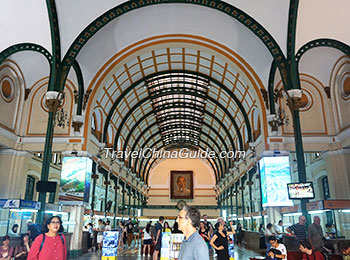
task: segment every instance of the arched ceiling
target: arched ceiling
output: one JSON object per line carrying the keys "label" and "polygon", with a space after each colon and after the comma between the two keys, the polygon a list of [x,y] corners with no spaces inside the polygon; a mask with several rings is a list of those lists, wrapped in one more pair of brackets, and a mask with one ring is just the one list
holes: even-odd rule
{"label": "arched ceiling", "polygon": [[[49,23],[46,5],[46,1],[42,0],[29,0],[25,1],[17,0],[2,0],[1,7],[0,23],[4,26],[0,26],[0,31],[1,35],[6,35],[0,43],[0,51],[16,43],[30,42],[39,44],[49,50],[51,49]],[[346,22],[350,3],[346,0],[337,1],[336,4],[331,0],[310,0],[308,1],[299,1],[298,23],[297,36],[297,49],[310,40],[321,38],[331,38],[350,44],[350,38]],[[65,53],[79,33],[92,21],[103,13],[125,1],[106,0],[102,1],[88,0],[61,0],[56,2],[60,31],[62,52]],[[289,1],[271,0],[228,0],[226,2],[240,9],[255,19],[268,30],[285,52],[286,45]]]}
{"label": "arched ceiling", "polygon": [[[227,151],[246,150],[248,142],[252,141],[252,130],[258,128],[258,117],[262,115],[265,109],[259,93],[262,85],[252,70],[248,71],[245,67],[250,67],[238,56],[223,54],[210,48],[195,44],[196,37],[169,35],[162,38],[169,40],[168,44],[160,43],[147,46],[147,40],[140,43],[135,48],[134,53],[122,53],[113,57],[96,76],[91,87],[96,89],[96,96],[92,104],[97,104],[93,107],[95,115],[101,117],[103,133],[103,140],[113,146],[115,150],[123,150],[132,151],[149,148],[177,149],[183,147],[207,149],[218,152]],[[125,160],[127,167],[131,169],[147,182],[147,176],[155,161],[151,159]],[[208,161],[216,176],[217,181],[225,175],[233,165],[233,159],[223,158],[216,158]]]}
{"label": "arched ceiling", "polygon": [[[346,20],[350,3],[345,0],[338,1],[336,5],[330,0],[289,1],[271,0],[229,0],[225,2],[203,0],[199,1],[141,1],[128,2],[109,0],[102,1],[86,0],[56,0],[39,1],[3,0],[0,19],[0,33],[5,36],[0,43],[0,51],[7,50],[12,44],[25,43],[38,44],[52,53],[51,70],[61,73],[61,80],[67,76],[75,81],[85,82],[79,86],[93,91],[86,114],[88,123],[92,113],[102,124],[96,126],[103,134],[104,140],[117,148],[129,150],[147,147],[176,149],[182,147],[218,150],[223,149],[245,149],[262,121],[262,133],[266,132],[266,109],[259,91],[267,88],[272,59],[281,69],[287,66],[285,55],[289,62],[293,55],[286,55],[288,46],[295,46],[291,38],[295,39],[296,52],[302,46],[314,39],[330,38],[344,42],[347,49],[350,42]],[[39,80],[49,69],[33,71],[29,66],[30,56],[15,53],[14,57],[20,60],[29,85]],[[146,181],[155,160],[139,159],[126,161],[126,165]],[[216,158],[207,160],[218,181],[232,166],[233,160]],[[299,2],[298,11],[292,14],[297,18],[295,36],[288,35],[289,4],[294,5]],[[82,75],[74,76],[69,67],[78,61],[82,70]],[[314,65],[306,62],[305,67],[310,70]],[[315,50],[305,57],[317,56]],[[60,34],[50,33],[50,17],[52,30]],[[47,62],[41,57],[40,65]],[[56,72],[53,77],[50,87],[55,80]],[[1,59],[8,57],[2,52]],[[284,80],[286,71],[282,71]],[[47,9],[52,11],[49,16]],[[331,50],[329,56],[334,56]]]}

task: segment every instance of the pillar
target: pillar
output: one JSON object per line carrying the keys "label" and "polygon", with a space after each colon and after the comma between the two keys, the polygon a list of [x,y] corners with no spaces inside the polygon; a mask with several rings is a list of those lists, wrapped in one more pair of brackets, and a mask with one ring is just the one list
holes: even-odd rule
{"label": "pillar", "polygon": [[[80,255],[82,247],[82,239],[83,235],[82,228],[84,223],[83,222],[84,210],[84,206],[71,206],[70,219],[70,221],[74,221],[76,223],[72,234],[71,241],[71,245],[70,250],[71,250],[73,255]],[[75,253],[72,252],[76,251]]]}

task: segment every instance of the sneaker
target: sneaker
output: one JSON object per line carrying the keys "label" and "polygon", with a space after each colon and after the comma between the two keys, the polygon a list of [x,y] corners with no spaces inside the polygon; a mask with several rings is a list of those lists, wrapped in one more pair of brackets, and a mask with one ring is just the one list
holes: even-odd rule
{"label": "sneaker", "polygon": [[151,257],[151,255],[149,254],[146,256]]}

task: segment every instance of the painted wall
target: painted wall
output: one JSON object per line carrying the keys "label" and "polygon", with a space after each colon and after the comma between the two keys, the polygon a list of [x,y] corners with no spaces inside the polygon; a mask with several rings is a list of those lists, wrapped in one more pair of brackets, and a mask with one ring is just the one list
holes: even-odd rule
{"label": "painted wall", "polygon": [[[161,162],[150,172],[149,183],[150,187],[148,205],[160,205],[165,206],[169,205],[174,206],[174,210],[162,210],[162,214],[168,216],[175,216],[179,213],[175,206],[179,200],[170,199],[170,172],[173,170],[180,170],[193,171],[194,191],[194,199],[190,200],[184,200],[190,205],[217,205],[215,197],[215,192],[213,188],[215,184],[215,178],[212,170],[208,164],[204,161],[199,159],[168,159]],[[153,209],[145,209],[144,214],[151,216],[160,216],[159,210]],[[207,213],[210,216],[216,217],[219,215],[219,211],[215,210],[206,210],[202,209],[201,214]]]}

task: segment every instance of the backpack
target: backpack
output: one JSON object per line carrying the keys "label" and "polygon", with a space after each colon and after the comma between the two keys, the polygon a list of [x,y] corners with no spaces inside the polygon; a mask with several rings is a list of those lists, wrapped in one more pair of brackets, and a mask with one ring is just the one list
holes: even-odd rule
{"label": "backpack", "polygon": [[32,240],[34,241],[36,237],[40,235],[41,233],[42,235],[41,229],[41,225],[39,224],[32,224],[28,226],[28,231],[30,231],[31,237]]}
{"label": "backpack", "polygon": [[[45,236],[46,238],[45,234],[41,234],[43,235],[43,237],[42,241],[40,245],[39,252],[40,253],[43,247],[45,240]],[[58,235],[60,236],[63,246],[65,244],[63,236],[60,234]]]}

